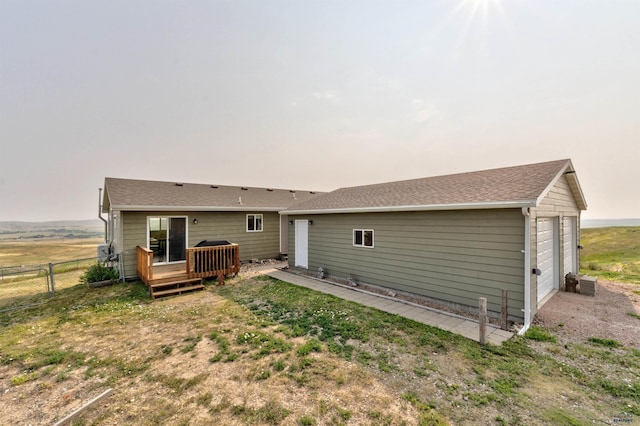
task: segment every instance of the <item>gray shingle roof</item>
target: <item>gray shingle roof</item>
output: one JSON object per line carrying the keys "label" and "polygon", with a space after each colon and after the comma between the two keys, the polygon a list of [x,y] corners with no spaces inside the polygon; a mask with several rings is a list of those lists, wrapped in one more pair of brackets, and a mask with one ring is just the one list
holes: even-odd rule
{"label": "gray shingle roof", "polygon": [[109,207],[119,210],[230,210],[271,210],[275,211],[284,209],[295,203],[308,200],[322,193],[308,191],[276,189],[185,183],[124,179],[107,177],[105,180],[104,209],[108,211]]}
{"label": "gray shingle roof", "polygon": [[[291,206],[286,213],[318,213],[364,211],[404,210],[446,208],[487,208],[493,206],[500,207],[535,206],[565,171],[573,171],[571,160],[562,160],[526,165],[456,174],[345,188],[340,189]],[[574,174],[569,183],[580,207],[587,207]]]}

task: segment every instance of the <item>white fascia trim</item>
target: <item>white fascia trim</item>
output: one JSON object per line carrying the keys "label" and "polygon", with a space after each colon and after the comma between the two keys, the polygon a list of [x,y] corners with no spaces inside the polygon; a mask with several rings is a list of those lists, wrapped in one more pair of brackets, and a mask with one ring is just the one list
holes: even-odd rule
{"label": "white fascia trim", "polygon": [[531,222],[529,209],[523,207],[522,212],[525,221],[524,238],[524,297],[524,326],[519,330],[518,334],[523,335],[529,328],[531,324]]}
{"label": "white fascia trim", "polygon": [[567,180],[571,179],[575,185],[577,189],[579,195],[582,206],[581,206],[579,205],[582,211],[582,207],[583,205],[584,206],[584,210],[586,210],[588,206],[585,197],[578,179],[576,175],[574,174],[571,174],[567,175]]}
{"label": "white fascia trim", "polygon": [[209,206],[115,206],[112,208],[123,211],[187,211],[210,212],[242,211],[258,211],[277,212],[282,210],[286,207],[263,207],[241,206],[226,207],[220,206],[213,207]]}
{"label": "white fascia trim", "polygon": [[574,171],[570,161],[568,161],[565,165],[551,181],[549,184],[542,192],[535,201],[535,207],[539,206],[543,200],[548,194],[558,181],[564,174],[568,170]]}
{"label": "white fascia trim", "polygon": [[330,209],[302,210],[286,210],[280,211],[280,214],[296,215],[305,214],[325,214],[348,213],[366,213],[389,212],[420,211],[462,210],[485,209],[502,209],[511,208],[534,207],[537,200],[519,200],[521,201],[501,202],[466,203],[456,204],[413,205],[403,206],[348,208]]}

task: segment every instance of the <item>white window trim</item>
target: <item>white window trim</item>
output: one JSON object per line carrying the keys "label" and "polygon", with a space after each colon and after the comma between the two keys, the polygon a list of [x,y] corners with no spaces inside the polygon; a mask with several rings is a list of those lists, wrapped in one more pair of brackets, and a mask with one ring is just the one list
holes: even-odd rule
{"label": "white window trim", "polygon": [[[373,229],[363,229],[357,228],[359,229],[353,229],[352,234],[352,239],[353,247],[370,248],[374,248],[375,244],[375,234]],[[364,233],[367,232],[371,232],[371,239],[372,245],[369,246],[364,244],[365,239],[364,237]],[[362,232],[362,244],[356,244],[356,240],[355,236],[357,230]]]}
{"label": "white window trim", "polygon": [[[264,219],[263,214],[247,214],[246,217],[245,222],[246,232],[263,232],[264,226]],[[256,220],[257,217],[260,217],[260,221],[261,227],[258,231],[257,229],[251,230],[249,230],[249,216],[253,216],[254,228],[255,228]]]}

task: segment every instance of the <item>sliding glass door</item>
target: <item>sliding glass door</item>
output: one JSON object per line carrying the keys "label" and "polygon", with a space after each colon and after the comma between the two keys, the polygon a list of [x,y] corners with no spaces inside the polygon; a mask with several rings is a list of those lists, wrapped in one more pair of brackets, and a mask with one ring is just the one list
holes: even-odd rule
{"label": "sliding glass door", "polygon": [[187,241],[186,217],[148,217],[148,248],[154,252],[154,264],[159,263],[166,263],[184,261]]}

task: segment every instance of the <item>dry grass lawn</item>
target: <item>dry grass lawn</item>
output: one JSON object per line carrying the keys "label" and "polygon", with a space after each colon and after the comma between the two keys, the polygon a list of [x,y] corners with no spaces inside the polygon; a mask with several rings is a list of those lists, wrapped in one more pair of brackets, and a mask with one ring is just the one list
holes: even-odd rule
{"label": "dry grass lawn", "polygon": [[631,348],[557,342],[547,331],[539,330],[529,339],[518,338],[502,347],[483,347],[464,338],[385,313],[271,279],[239,277],[220,287],[209,284],[204,292],[151,302],[139,282],[98,289],[77,286],[61,291],[59,295],[40,307],[0,314],[0,417],[12,424],[49,425],[62,418],[110,387],[115,393],[84,413],[74,424],[280,425],[579,424],[611,422],[622,410],[640,417],[640,351]]}

